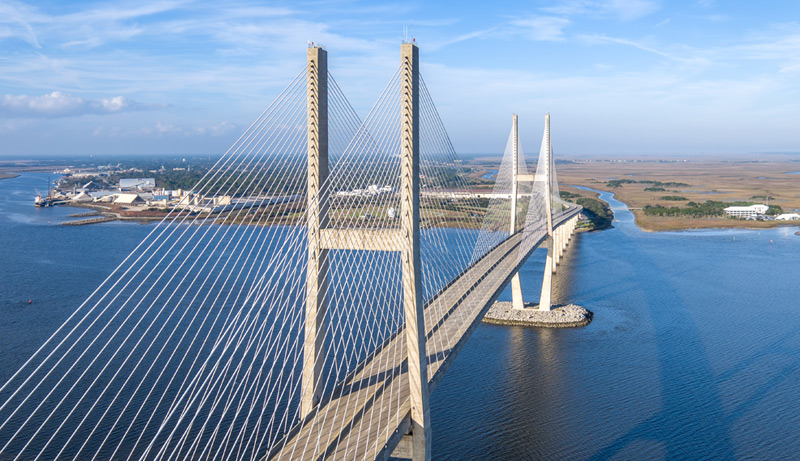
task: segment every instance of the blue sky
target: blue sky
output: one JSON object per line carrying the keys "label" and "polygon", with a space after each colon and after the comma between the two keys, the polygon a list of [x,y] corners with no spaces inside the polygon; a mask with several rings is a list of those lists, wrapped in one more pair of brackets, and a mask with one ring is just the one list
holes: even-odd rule
{"label": "blue sky", "polygon": [[503,151],[513,112],[519,113],[523,143],[530,152],[538,148],[545,111],[551,112],[555,151],[568,155],[739,153],[800,151],[800,2],[609,0],[402,2],[316,1],[310,2],[172,1],[93,2],[1,0],[0,5],[0,157],[70,154],[221,154],[304,66],[307,42],[323,43],[329,53],[329,68],[362,117],[397,67],[405,25],[419,44],[424,77],[457,150],[465,154]]}

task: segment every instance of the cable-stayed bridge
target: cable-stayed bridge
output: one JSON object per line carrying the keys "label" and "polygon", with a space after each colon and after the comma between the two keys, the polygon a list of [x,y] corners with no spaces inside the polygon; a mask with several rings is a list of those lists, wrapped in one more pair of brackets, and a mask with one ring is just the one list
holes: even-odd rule
{"label": "cable-stayed bridge", "polygon": [[327,52],[310,46],[307,65],[185,198],[0,389],[0,459],[367,459],[397,457],[430,458],[429,396],[499,293],[511,281],[514,305],[523,308],[519,268],[538,245],[546,244],[548,252],[539,309],[550,309],[551,278],[581,209],[560,200],[550,138],[548,115],[536,168],[529,171],[518,135],[516,115],[493,192],[486,197],[473,193],[419,71],[418,47],[405,42],[401,52],[401,64],[364,121],[358,118],[327,68]]}

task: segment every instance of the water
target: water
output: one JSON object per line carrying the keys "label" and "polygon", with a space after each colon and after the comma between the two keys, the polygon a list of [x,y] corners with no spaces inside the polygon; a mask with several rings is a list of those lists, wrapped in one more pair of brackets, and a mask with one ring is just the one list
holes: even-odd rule
{"label": "water", "polygon": [[46,208],[33,207],[35,189],[46,190],[48,174],[24,174],[17,178],[0,180],[0,352],[0,381],[4,382],[91,293],[151,229],[151,225],[112,222],[87,226],[57,226],[58,223],[69,220],[68,215],[87,211],[87,209],[61,206]]}
{"label": "water", "polygon": [[[755,231],[737,230],[647,233],[637,229],[624,205],[604,193],[616,213],[615,229],[575,236],[555,279],[555,302],[573,301],[595,312],[593,324],[581,329],[553,330],[480,325],[432,395],[433,451],[434,459],[471,459],[742,458],[788,458],[800,451],[800,323],[797,319],[800,237],[793,235],[797,228]],[[47,175],[27,174],[0,183],[0,382],[7,379],[151,230],[153,225],[112,223],[75,227],[55,226],[69,214],[86,210],[66,207],[35,209],[32,204],[35,188],[43,189]],[[538,249],[521,270],[526,300],[538,299],[544,253]],[[508,291],[500,299],[511,300]]]}
{"label": "water", "polygon": [[498,172],[498,170],[496,169],[489,169],[487,173],[481,176],[482,179],[494,179],[496,176]]}
{"label": "water", "polygon": [[[798,318],[800,237],[793,235],[797,228],[755,231],[735,230],[647,233],[636,228],[632,214],[608,192],[601,195],[616,213],[615,229],[577,235],[555,280],[558,302],[572,301],[595,312],[594,322],[582,329],[554,330],[480,325],[432,396],[434,458],[443,459],[633,459],[666,458],[677,459],[788,458],[800,453],[800,325]],[[542,265],[540,251],[522,269],[523,289],[528,300],[538,299]],[[508,291],[500,299],[511,300]]]}

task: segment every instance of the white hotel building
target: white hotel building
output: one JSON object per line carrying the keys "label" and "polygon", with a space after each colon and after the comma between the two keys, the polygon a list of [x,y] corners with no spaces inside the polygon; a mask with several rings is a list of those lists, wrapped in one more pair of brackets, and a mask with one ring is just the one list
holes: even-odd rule
{"label": "white hotel building", "polygon": [[742,219],[754,219],[766,213],[768,209],[768,205],[759,204],[746,206],[732,206],[724,209],[725,213],[729,216]]}

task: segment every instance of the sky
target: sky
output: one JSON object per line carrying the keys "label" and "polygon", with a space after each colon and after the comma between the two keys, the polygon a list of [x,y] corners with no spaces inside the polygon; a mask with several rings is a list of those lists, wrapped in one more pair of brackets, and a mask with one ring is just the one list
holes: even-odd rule
{"label": "sky", "polygon": [[457,152],[466,154],[503,152],[514,112],[519,114],[521,139],[527,151],[539,150],[545,112],[551,113],[554,152],[575,156],[733,154],[800,151],[800,1],[642,0],[465,1],[453,2],[415,1],[396,2],[328,0],[287,2],[176,0],[113,2],[0,0],[0,158],[60,155],[107,155],[222,154],[304,67],[308,42],[322,44],[328,52],[330,71],[360,116],[364,117],[397,68],[404,33],[420,45],[421,72]]}

